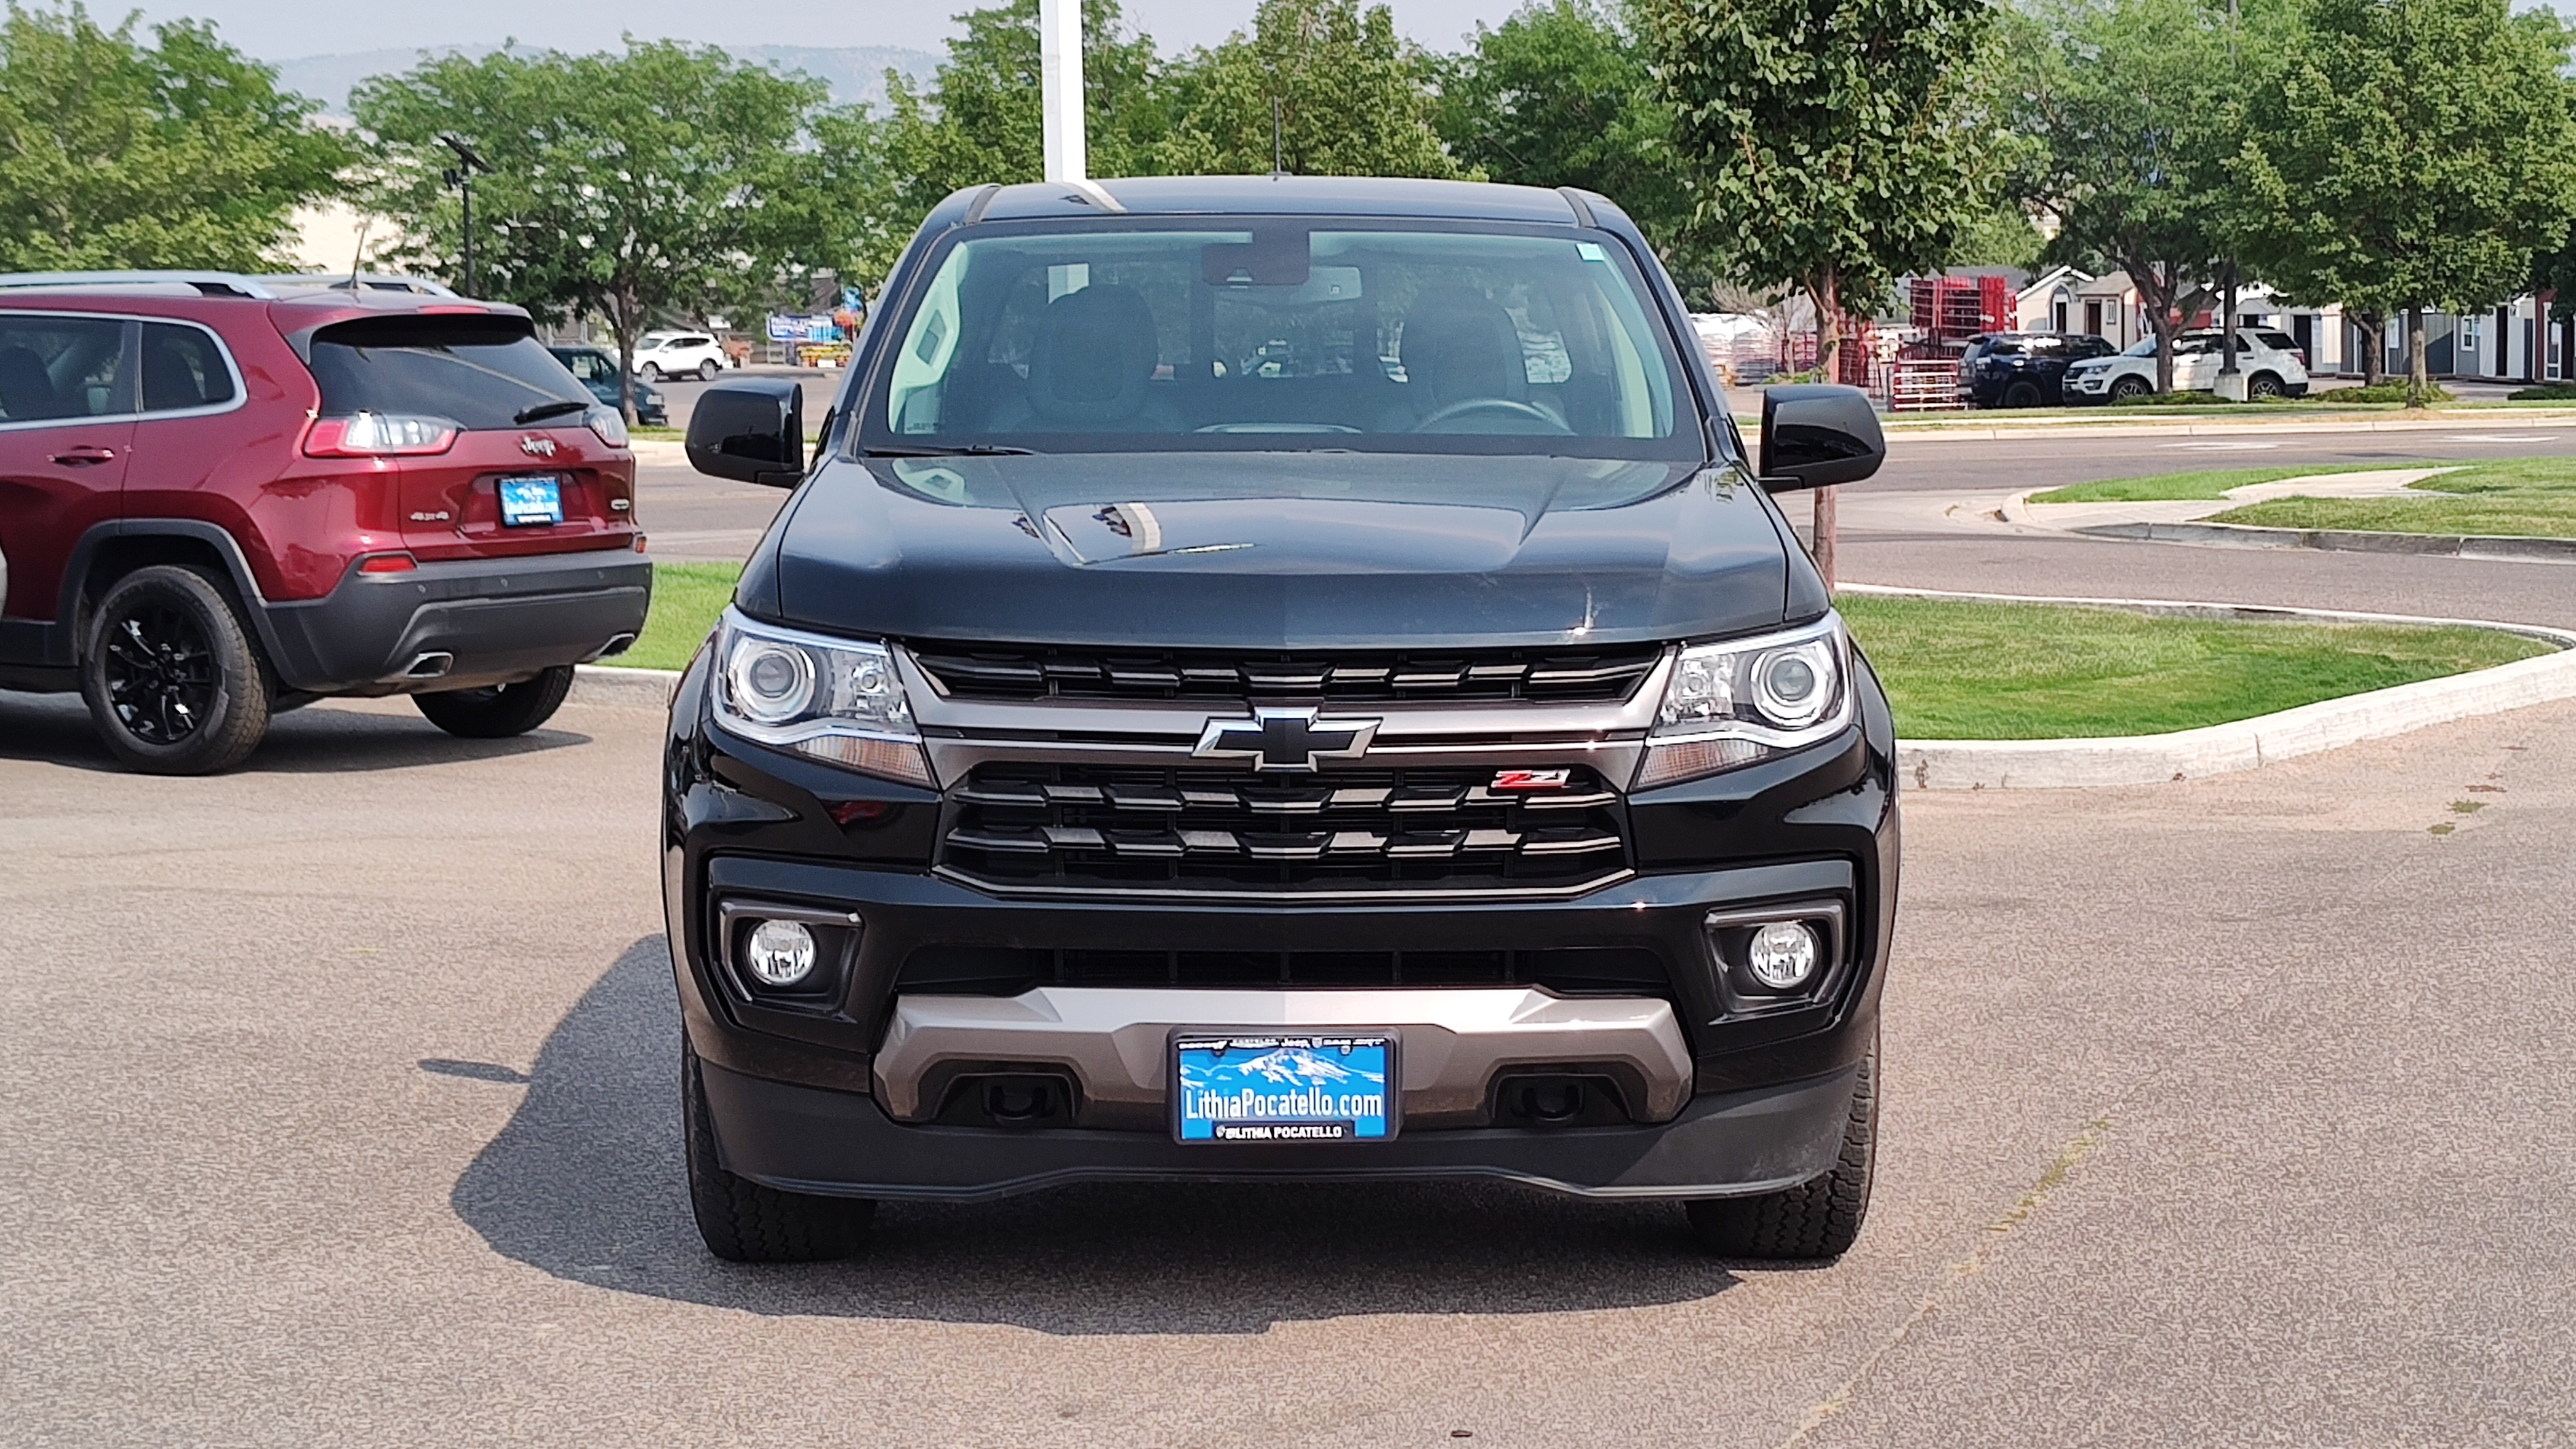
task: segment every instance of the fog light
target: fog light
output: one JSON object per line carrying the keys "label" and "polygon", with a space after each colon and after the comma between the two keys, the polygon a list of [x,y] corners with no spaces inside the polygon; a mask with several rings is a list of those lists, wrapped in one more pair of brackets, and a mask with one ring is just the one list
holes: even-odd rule
{"label": "fog light", "polygon": [[1803,922],[1774,922],[1757,928],[1748,941],[1746,962],[1751,975],[1764,986],[1774,991],[1787,991],[1804,983],[1814,974],[1822,958],[1821,944],[1815,931]]}
{"label": "fog light", "polygon": [[799,922],[773,919],[761,922],[750,934],[745,962],[752,975],[766,985],[783,988],[796,985],[812,974],[818,957],[815,939],[807,927]]}

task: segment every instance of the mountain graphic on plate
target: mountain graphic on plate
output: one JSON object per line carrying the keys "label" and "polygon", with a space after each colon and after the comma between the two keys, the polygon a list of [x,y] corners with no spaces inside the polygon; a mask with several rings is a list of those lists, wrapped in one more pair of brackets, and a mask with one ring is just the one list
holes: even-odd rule
{"label": "mountain graphic on plate", "polygon": [[1382,1084],[1382,1074],[1348,1068],[1339,1061],[1303,1048],[1279,1048],[1242,1061],[1211,1064],[1210,1077],[1222,1074],[1238,1080],[1256,1078],[1282,1085],[1332,1085],[1349,1082]]}

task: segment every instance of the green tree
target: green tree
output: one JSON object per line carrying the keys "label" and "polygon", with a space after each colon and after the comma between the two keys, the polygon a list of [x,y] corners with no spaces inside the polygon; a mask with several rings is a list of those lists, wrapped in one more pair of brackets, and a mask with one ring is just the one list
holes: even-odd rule
{"label": "green tree", "polygon": [[[1640,0],[1641,18],[1656,50],[1658,80],[1675,112],[1674,135],[1696,199],[1693,228],[1721,269],[1758,290],[1794,284],[1815,302],[1822,328],[1820,358],[1830,378],[1838,366],[1846,308],[1878,303],[1900,273],[1937,266],[1954,251],[1962,230],[1984,210],[1985,147],[1974,81],[1990,19],[1987,0]],[[1815,561],[1829,588],[1836,577],[1835,490],[1821,489],[1815,499]]]}
{"label": "green tree", "polygon": [[479,281],[488,294],[555,316],[599,315],[617,337],[622,374],[631,368],[634,341],[655,319],[702,313],[741,289],[803,268],[836,266],[846,233],[835,228],[826,178],[861,166],[838,147],[855,142],[847,129],[817,125],[830,116],[823,83],[735,62],[719,49],[631,42],[622,54],[444,57],[358,87],[352,109],[379,146],[372,202],[406,229],[410,256],[442,275],[457,275],[461,250],[459,207],[442,176],[455,160],[439,137],[453,134],[472,146],[493,170],[474,179]]}
{"label": "green tree", "polygon": [[1235,174],[1268,173],[1274,164],[1274,115],[1279,164],[1294,174],[1459,177],[1462,169],[1443,147],[1434,123],[1436,67],[1428,54],[1397,37],[1387,5],[1361,7],[1358,0],[1260,0],[1250,35],[1238,31],[1218,47],[1196,53],[1170,76],[1189,131],[1205,139],[1208,171]]}
{"label": "green tree", "polygon": [[2142,319],[2157,340],[2157,386],[2171,389],[2174,335],[2198,306],[2229,251],[2232,202],[2223,167],[2241,132],[2241,77],[2260,65],[2243,54],[2261,32],[2232,26],[2225,10],[2205,0],[2070,0],[2047,10],[2010,15],[1998,48],[2011,59],[1999,108],[2004,129],[2025,143],[2017,153],[2016,188],[2025,201],[2055,218],[2057,231],[2044,255],[2093,270],[2120,269],[2137,291]]}
{"label": "green tree", "polygon": [[274,73],[221,42],[210,27],[184,21],[155,27],[149,46],[136,39],[134,17],[105,30],[78,3],[59,11],[29,11],[12,3],[0,28],[0,269],[205,268],[254,271],[285,263],[294,207],[332,191],[351,154],[342,139],[311,122],[313,103],[276,89]]}
{"label": "green tree", "polygon": [[1695,224],[1722,268],[1753,287],[1795,285],[1815,300],[1823,321],[1823,363],[1835,366],[1847,307],[1876,304],[1900,273],[1939,265],[1986,206],[1981,184],[1983,151],[1972,78],[1990,20],[1987,0],[1640,0],[1642,20],[1656,48],[1658,77],[1675,114],[1675,138],[1696,199]]}
{"label": "green tree", "polygon": [[2420,401],[2430,388],[2422,322],[2427,308],[2465,314],[2494,306],[2527,284],[2534,256],[2563,244],[2576,208],[2576,125],[2570,125],[2569,29],[2547,10],[2512,15],[2505,0],[2309,0],[2306,43],[2255,94],[2234,170],[2248,194],[2248,259],[2287,294],[2306,302],[2336,301],[2370,320],[2401,312],[2408,318],[2409,398]]}
{"label": "green tree", "polygon": [[1574,186],[1609,196],[1636,221],[1666,263],[1696,296],[1715,280],[1686,242],[1694,203],[1673,145],[1673,112],[1655,83],[1651,51],[1624,11],[1598,0],[1535,1],[1496,27],[1479,26],[1470,49],[1441,63],[1436,119],[1440,136],[1458,162],[1493,181],[1545,187]]}

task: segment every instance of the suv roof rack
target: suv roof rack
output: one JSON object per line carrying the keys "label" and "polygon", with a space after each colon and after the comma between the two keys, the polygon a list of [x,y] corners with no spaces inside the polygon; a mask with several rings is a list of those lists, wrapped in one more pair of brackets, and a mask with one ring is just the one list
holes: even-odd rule
{"label": "suv roof rack", "polygon": [[447,286],[431,279],[384,273],[335,273],[270,274],[257,277],[254,281],[289,290],[329,290],[360,293],[386,292],[454,298],[459,295]]}
{"label": "suv roof rack", "polygon": [[0,289],[11,289],[179,286],[191,288],[201,295],[272,299],[275,294],[256,279],[236,273],[211,271],[134,269],[128,270],[55,271],[0,274]]}

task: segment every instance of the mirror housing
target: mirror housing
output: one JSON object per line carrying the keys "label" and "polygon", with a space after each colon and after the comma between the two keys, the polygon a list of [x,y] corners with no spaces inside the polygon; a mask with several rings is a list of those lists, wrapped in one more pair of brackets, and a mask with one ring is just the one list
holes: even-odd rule
{"label": "mirror housing", "polygon": [[1759,482],[1767,491],[1776,492],[1822,487],[1857,481],[1873,476],[1886,458],[1886,446],[1876,411],[1866,393],[1854,387],[1828,384],[1795,384],[1769,388],[1764,394]]}
{"label": "mirror housing", "polygon": [[775,487],[793,487],[805,473],[801,384],[781,377],[745,377],[712,384],[701,393],[692,409],[686,439],[686,453],[693,469],[711,476]]}

